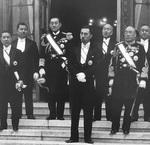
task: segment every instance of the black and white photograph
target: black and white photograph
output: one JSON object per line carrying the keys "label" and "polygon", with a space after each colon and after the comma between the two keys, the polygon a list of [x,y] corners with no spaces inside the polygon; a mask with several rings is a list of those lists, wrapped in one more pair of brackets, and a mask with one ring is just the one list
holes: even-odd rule
{"label": "black and white photograph", "polygon": [[150,0],[0,0],[0,145],[104,145],[146,145],[150,144]]}

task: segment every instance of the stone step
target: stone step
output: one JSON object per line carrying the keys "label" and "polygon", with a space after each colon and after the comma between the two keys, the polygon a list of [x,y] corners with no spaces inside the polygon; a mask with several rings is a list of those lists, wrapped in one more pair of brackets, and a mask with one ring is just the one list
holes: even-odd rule
{"label": "stone step", "polygon": [[[38,119],[45,119],[49,114],[48,104],[47,103],[37,102],[39,103],[34,103],[34,114],[37,120]],[[69,103],[67,103],[69,102],[65,103],[64,118],[66,119],[70,119],[70,114]],[[103,102],[102,109],[102,118],[103,116],[102,120],[107,120],[103,118],[106,118],[105,105]],[[143,118],[144,113],[143,111],[143,107],[144,106],[140,105],[139,114],[139,118]],[[26,115],[25,110],[25,105],[23,102],[22,109],[23,107],[22,115],[23,113],[23,118],[26,118],[25,113]],[[10,118],[11,110],[9,106],[8,113],[9,117],[7,118]],[[80,116],[83,118],[83,111],[81,110]],[[122,117],[124,112],[125,111],[122,111]]]}
{"label": "stone step", "polygon": [[[89,144],[81,142],[77,143],[66,143],[62,141],[42,141],[26,140],[0,140],[0,145],[89,145]],[[92,145],[145,145],[148,143],[109,143],[101,142],[97,142]]]}
{"label": "stone step", "polygon": [[[70,131],[66,130],[55,130],[51,129],[47,130],[41,129],[43,130],[37,129],[21,129],[17,132],[14,132],[10,129],[0,132],[0,140],[22,140],[46,141],[59,141],[63,142],[70,137]],[[110,136],[109,131],[94,131],[92,134],[93,141],[96,143],[102,142],[109,143],[144,143],[150,144],[150,132],[130,132],[130,134],[129,135],[125,135],[121,132],[120,132],[115,135],[111,135]],[[82,130],[81,129],[79,134],[80,140],[80,142],[83,142],[83,138],[84,134]]]}
{"label": "stone step", "polygon": [[[47,130],[51,129],[58,130],[64,129],[65,130],[70,130],[71,122],[70,120],[49,120],[51,121],[46,120],[42,120],[36,119],[37,120],[27,119],[20,119],[19,126],[20,129],[43,129]],[[150,132],[150,122],[146,122],[139,121],[131,123],[131,131],[134,132],[139,132],[143,131],[146,132]],[[93,123],[93,131],[110,131],[111,126],[111,122],[109,121],[96,121],[94,122]],[[83,129],[83,120],[80,120],[79,123],[79,127],[82,131]],[[8,127],[11,128],[11,119],[9,119],[7,120],[8,124]],[[120,126],[122,125],[122,121],[120,121]]]}

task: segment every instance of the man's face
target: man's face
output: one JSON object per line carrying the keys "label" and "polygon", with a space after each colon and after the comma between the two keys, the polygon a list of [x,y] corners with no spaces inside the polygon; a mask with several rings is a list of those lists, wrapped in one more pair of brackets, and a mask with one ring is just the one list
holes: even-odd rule
{"label": "man's face", "polygon": [[3,32],[5,33],[2,33],[1,40],[2,44],[6,47],[7,47],[11,44],[12,40],[12,39],[11,35],[7,32]]}
{"label": "man's face", "polygon": [[133,26],[128,26],[125,30],[124,35],[125,41],[130,43],[131,42],[135,41],[136,39],[136,32],[135,28],[131,27]]}
{"label": "man's face", "polygon": [[80,36],[81,42],[85,44],[89,42],[92,37],[92,34],[91,34],[89,29],[87,28],[82,28],[80,32]]}
{"label": "man's face", "polygon": [[17,33],[20,38],[26,38],[28,31],[28,29],[26,25],[19,25],[18,30],[17,28]]}
{"label": "man's face", "polygon": [[109,24],[107,24],[103,26],[102,33],[103,37],[107,38],[111,36],[113,33],[113,27]]}
{"label": "man's face", "polygon": [[60,29],[62,25],[59,20],[58,18],[52,18],[50,21],[49,26],[51,30],[51,31],[56,32],[59,30],[60,30]]}
{"label": "man's face", "polygon": [[150,27],[146,25],[145,25],[141,27],[140,30],[140,37],[145,40],[146,39],[148,39],[150,35]]}

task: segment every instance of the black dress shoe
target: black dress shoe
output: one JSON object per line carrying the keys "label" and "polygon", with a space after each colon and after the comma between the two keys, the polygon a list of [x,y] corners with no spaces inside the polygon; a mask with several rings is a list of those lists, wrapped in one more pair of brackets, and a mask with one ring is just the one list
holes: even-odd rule
{"label": "black dress shoe", "polygon": [[99,119],[95,118],[94,119],[93,117],[93,122],[96,121],[101,121],[100,117]]}
{"label": "black dress shoe", "polygon": [[144,121],[150,122],[150,118],[144,118]]}
{"label": "black dress shoe", "polygon": [[27,118],[28,119],[34,119],[36,118],[32,115],[28,115]]}
{"label": "black dress shoe", "polygon": [[90,139],[89,140],[85,140],[85,143],[93,144],[95,142]]}
{"label": "black dress shoe", "polygon": [[46,119],[47,120],[55,120],[57,118],[55,117],[48,116]]}
{"label": "black dress shoe", "polygon": [[139,121],[138,120],[138,118],[133,118],[135,117],[131,118],[131,122]]}
{"label": "black dress shoe", "polygon": [[129,130],[123,130],[123,132],[126,136],[127,135],[129,134]]}
{"label": "black dress shoe", "polygon": [[59,120],[66,120],[62,117],[60,118],[56,118]]}
{"label": "black dress shoe", "polygon": [[65,141],[67,143],[71,143],[78,142],[78,140],[74,140],[70,139]]}
{"label": "black dress shoe", "polygon": [[16,133],[18,131],[18,127],[13,127],[13,129]]}
{"label": "black dress shoe", "polygon": [[7,127],[0,126],[0,131],[5,130],[3,129],[7,129]]}
{"label": "black dress shoe", "polygon": [[112,135],[117,133],[119,131],[117,130],[111,130],[110,134]]}

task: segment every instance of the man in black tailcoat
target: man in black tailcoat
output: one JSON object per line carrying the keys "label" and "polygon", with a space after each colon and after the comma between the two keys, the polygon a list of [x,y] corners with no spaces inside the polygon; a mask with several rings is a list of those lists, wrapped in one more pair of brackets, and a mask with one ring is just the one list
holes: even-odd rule
{"label": "man in black tailcoat", "polygon": [[1,35],[1,38],[2,46],[0,46],[0,130],[7,129],[7,117],[8,107],[8,103],[9,101],[12,113],[11,119],[12,117],[12,122],[13,130],[16,131],[18,130],[19,120],[19,119],[21,116],[21,104],[22,98],[21,100],[20,94],[22,94],[21,90],[21,86],[23,83],[22,79],[23,81],[22,69],[23,65],[22,55],[20,51],[15,48],[11,45],[12,39],[11,34],[7,31],[3,31]]}
{"label": "man in black tailcoat", "polygon": [[83,109],[84,117],[84,141],[87,143],[93,143],[92,138],[91,140],[92,126],[93,108],[96,100],[94,84],[94,80],[96,68],[100,58],[101,58],[98,48],[98,46],[91,41],[92,37],[92,33],[91,30],[89,26],[86,26],[81,28],[80,35],[81,42],[78,46],[71,49],[69,54],[68,55],[68,65],[70,76],[69,87],[70,93],[71,113],[71,135],[70,139],[66,141],[67,143],[78,142],[79,140],[79,134],[78,130],[80,113],[81,109]]}
{"label": "man in black tailcoat", "polygon": [[12,45],[16,48],[22,52],[22,55],[24,63],[23,70],[24,82],[27,86],[23,91],[25,103],[26,114],[28,119],[33,119],[35,118],[33,114],[33,91],[34,79],[32,79],[36,76],[34,76],[38,71],[39,61],[39,57],[38,48],[36,42],[32,40],[27,37],[28,31],[28,27],[26,23],[21,23],[23,22],[19,23],[18,22],[17,29],[17,33],[18,37],[17,39],[13,41]]}
{"label": "man in black tailcoat", "polygon": [[111,96],[108,96],[108,74],[109,66],[112,54],[113,51],[116,43],[116,41],[113,35],[113,27],[109,24],[105,24],[102,29],[102,36],[100,40],[99,41],[99,48],[101,52],[103,55],[103,61],[97,66],[96,75],[96,93],[98,100],[94,108],[94,114],[93,121],[101,120],[101,112],[102,102],[105,101],[106,111],[106,118],[109,122],[111,119]]}
{"label": "man in black tailcoat", "polygon": [[142,76],[144,80],[145,78],[146,84],[146,88],[140,88],[138,94],[138,96],[136,100],[135,105],[133,112],[132,121],[137,121],[139,117],[138,110],[139,110],[139,106],[143,101],[144,113],[144,121],[149,121],[150,123],[150,96],[149,98],[150,90],[150,73],[149,69],[150,63],[150,38],[149,40],[150,32],[150,27],[147,25],[145,24],[140,27],[140,29],[139,34],[140,38],[139,40],[141,44],[143,44],[146,56],[145,64],[146,65],[142,68],[143,72],[141,75],[141,78]]}

